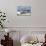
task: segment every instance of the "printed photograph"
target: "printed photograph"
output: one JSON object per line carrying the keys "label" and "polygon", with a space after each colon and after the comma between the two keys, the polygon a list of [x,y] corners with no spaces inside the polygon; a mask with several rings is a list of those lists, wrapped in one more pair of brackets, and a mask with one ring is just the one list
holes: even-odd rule
{"label": "printed photograph", "polygon": [[17,9],[17,16],[31,16],[31,10],[32,12],[31,6],[18,6]]}

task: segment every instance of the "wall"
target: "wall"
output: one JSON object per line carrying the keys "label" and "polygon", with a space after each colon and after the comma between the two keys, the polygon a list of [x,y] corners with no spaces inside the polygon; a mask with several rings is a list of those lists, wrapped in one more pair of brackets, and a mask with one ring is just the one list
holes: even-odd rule
{"label": "wall", "polygon": [[[29,27],[32,27],[33,26],[33,27],[42,27],[43,26],[43,27],[46,26],[46,22],[45,21],[46,20],[46,6],[45,5],[46,0],[43,1],[43,0],[32,0],[32,3],[31,0],[28,1],[28,0],[26,0],[26,2],[23,1],[23,2],[22,1],[19,1],[20,3],[17,4],[23,4],[24,5],[25,4],[25,5],[31,5],[32,6],[32,14],[31,14],[32,16],[29,16],[29,17],[17,17],[17,24],[18,26],[26,26],[26,27],[29,26]],[[22,2],[22,3],[21,2]]]}
{"label": "wall", "polygon": [[[44,0],[0,0],[0,8],[1,10],[6,12],[7,17],[8,21],[6,25],[8,27],[46,27],[46,7],[45,3],[46,5],[46,0],[42,1]],[[29,6],[27,5],[32,6],[32,12],[31,16],[19,16],[15,15],[17,14],[17,6],[20,5],[25,5]]]}

